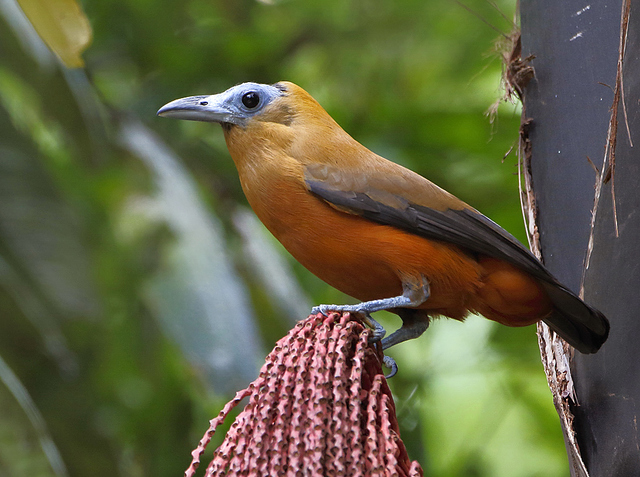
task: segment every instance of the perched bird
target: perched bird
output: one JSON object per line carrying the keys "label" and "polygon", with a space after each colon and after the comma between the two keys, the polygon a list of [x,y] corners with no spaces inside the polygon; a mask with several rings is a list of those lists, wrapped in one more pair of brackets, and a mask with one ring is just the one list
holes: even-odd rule
{"label": "perched bird", "polygon": [[608,337],[609,323],[603,314],[586,304],[552,276],[536,258],[509,233],[470,206],[423,177],[368,150],[346,133],[306,91],[289,81],[273,84],[243,83],[219,94],[187,97],[170,102],[158,111],[158,116],[220,123],[248,202],[267,228],[302,265],[333,287],[364,302],[354,305],[319,305],[313,312],[346,311],[360,314],[372,324],[379,338],[385,331],[369,317],[373,311],[388,310],[401,315],[403,326],[381,342],[384,348],[421,335],[428,326],[430,317],[441,315],[462,321],[471,311],[508,326],[525,326],[541,320],[582,353],[595,353]]}

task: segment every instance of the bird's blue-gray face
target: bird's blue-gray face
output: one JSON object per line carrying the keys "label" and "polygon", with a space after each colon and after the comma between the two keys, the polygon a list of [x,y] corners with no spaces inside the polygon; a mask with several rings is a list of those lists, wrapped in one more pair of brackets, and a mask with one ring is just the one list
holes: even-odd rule
{"label": "bird's blue-gray face", "polygon": [[175,100],[165,105],[157,112],[157,116],[188,120],[214,122],[225,124],[243,125],[254,116],[262,111],[264,107],[280,96],[284,95],[284,91],[276,86],[249,82],[235,86],[220,94],[187,97]]}

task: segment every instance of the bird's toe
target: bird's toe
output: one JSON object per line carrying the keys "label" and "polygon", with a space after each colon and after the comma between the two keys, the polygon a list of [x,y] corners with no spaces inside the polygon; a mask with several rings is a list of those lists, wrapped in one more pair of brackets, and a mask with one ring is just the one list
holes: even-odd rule
{"label": "bird's toe", "polygon": [[398,367],[395,361],[392,357],[388,356],[385,355],[383,359],[383,363],[385,367],[390,369],[391,371],[386,375],[385,376],[386,379],[389,379],[396,375],[398,371]]}

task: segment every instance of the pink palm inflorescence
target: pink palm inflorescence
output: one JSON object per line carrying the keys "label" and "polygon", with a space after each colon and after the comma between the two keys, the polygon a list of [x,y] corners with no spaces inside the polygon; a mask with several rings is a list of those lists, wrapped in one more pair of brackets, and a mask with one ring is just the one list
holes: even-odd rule
{"label": "pink palm inflorescence", "polygon": [[298,324],[278,342],[267,358],[258,378],[245,389],[239,392],[210,423],[210,427],[196,449],[192,452],[193,460],[184,476],[192,477],[207,446],[217,427],[242,399],[249,397],[249,402],[236,419],[206,470],[206,476],[247,475],[370,476],[422,476],[422,470],[417,462],[411,462],[400,438],[393,401],[381,368],[381,353],[368,343],[370,332],[361,323],[346,314],[312,315]]}

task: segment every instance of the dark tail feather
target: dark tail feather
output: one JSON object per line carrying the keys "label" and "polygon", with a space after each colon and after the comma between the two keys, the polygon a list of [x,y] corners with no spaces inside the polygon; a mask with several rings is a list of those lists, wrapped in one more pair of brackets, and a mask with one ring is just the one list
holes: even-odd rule
{"label": "dark tail feather", "polygon": [[607,339],[610,327],[607,319],[602,313],[586,304],[572,292],[558,283],[541,282],[555,307],[554,312],[548,317],[543,320],[549,327],[571,345],[582,353],[595,353]]}

